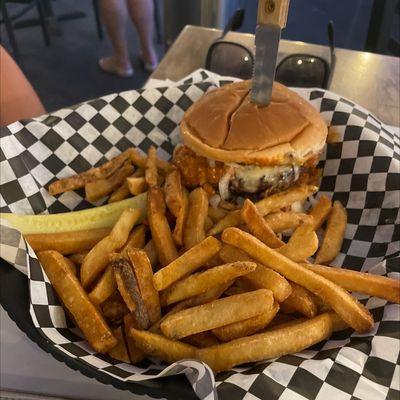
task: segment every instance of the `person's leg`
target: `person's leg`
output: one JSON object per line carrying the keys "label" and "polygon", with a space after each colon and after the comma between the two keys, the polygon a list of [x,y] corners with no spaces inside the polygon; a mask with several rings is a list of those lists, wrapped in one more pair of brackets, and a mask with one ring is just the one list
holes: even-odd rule
{"label": "person's leg", "polygon": [[153,0],[128,0],[129,11],[138,33],[141,46],[141,56],[147,69],[154,69],[157,64],[157,55],[155,50],[153,41],[154,39],[154,7]]}
{"label": "person's leg", "polygon": [[107,72],[115,73],[120,76],[130,76],[134,73],[129,58],[126,33],[128,10],[126,0],[100,0],[99,4],[102,19],[114,49],[114,54],[110,57],[103,58],[99,62],[101,68]]}

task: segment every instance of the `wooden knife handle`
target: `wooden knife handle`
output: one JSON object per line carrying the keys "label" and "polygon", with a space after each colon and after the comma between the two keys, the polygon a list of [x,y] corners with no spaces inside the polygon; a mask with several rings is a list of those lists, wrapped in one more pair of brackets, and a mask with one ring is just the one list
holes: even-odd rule
{"label": "wooden knife handle", "polygon": [[277,25],[283,28],[286,26],[289,4],[290,0],[259,0],[258,5],[257,24],[272,24]]}

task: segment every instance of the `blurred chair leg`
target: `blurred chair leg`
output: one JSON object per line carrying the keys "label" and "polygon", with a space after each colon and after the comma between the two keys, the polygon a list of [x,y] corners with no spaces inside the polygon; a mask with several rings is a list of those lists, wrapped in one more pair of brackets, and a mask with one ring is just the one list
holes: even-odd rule
{"label": "blurred chair leg", "polygon": [[104,37],[102,25],[100,17],[99,9],[98,0],[92,0],[93,4],[94,11],[96,24],[97,29],[98,37],[102,41]]}
{"label": "blurred chair leg", "polygon": [[2,13],[5,26],[9,39],[11,47],[12,48],[14,57],[18,60],[19,58],[19,51],[18,46],[16,41],[12,24],[12,22],[8,13],[7,7],[4,0],[1,0],[1,11]]}
{"label": "blurred chair leg", "polygon": [[45,43],[46,46],[50,46],[50,38],[45,11],[44,6],[42,2],[42,0],[36,0],[36,4],[39,16],[40,23]]}

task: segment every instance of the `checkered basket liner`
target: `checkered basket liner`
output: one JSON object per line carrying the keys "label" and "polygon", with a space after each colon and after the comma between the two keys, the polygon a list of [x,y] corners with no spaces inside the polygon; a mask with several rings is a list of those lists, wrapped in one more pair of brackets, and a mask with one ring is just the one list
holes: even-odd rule
{"label": "checkered basket liner", "polygon": [[[185,374],[198,397],[202,399],[348,399],[398,399],[400,395],[400,313],[399,306],[380,299],[355,294],[371,311],[376,322],[371,333],[359,334],[347,330],[333,334],[330,339],[299,353],[237,368],[214,376],[206,365],[194,360],[183,360],[168,367],[157,360],[146,360],[136,366],[125,364],[93,351],[77,329],[70,325],[54,292],[34,253],[18,232],[2,222],[0,247],[1,257],[28,275],[30,286],[30,312],[34,325],[53,346],[87,366],[122,381],[139,381],[180,373]],[[0,206],[2,212],[33,214],[62,212],[90,207],[81,192],[70,192],[53,198],[46,190],[50,182],[100,164],[133,145],[146,152],[150,145],[156,146],[160,157],[168,159],[179,138],[179,123],[185,110],[208,90],[232,81],[204,70],[198,70],[180,82],[159,88],[147,88],[110,95],[29,120],[17,122],[2,130],[0,159],[1,177]],[[322,157],[323,179],[317,197],[326,194],[343,203],[348,212],[348,224],[341,253],[335,261],[335,265],[400,279],[399,250],[400,165],[399,134],[383,124],[363,108],[333,93],[319,89],[296,90],[318,109],[329,126],[341,138],[337,144],[328,144]]]}

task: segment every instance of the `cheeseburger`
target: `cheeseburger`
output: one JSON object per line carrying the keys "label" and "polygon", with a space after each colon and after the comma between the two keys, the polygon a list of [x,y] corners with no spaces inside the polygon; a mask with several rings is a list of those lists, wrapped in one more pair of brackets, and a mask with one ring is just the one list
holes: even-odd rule
{"label": "cheeseburger", "polygon": [[327,136],[327,126],[318,111],[309,103],[288,88],[278,83],[274,83],[271,101],[267,107],[260,107],[251,102],[249,95],[251,81],[240,81],[208,92],[187,110],[180,125],[183,144],[176,148],[174,154],[174,162],[180,171],[186,185],[194,187],[200,185],[212,188],[225,200],[235,200],[239,197],[248,197],[258,199],[285,189],[299,181],[309,181],[316,176],[316,167]]}

